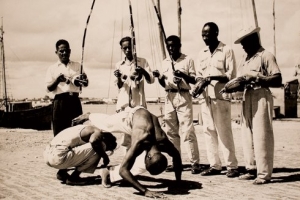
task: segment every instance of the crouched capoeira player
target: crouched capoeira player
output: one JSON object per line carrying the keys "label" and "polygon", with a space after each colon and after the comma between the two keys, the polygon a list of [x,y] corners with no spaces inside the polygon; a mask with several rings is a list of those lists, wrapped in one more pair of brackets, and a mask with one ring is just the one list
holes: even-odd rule
{"label": "crouched capoeira player", "polygon": [[177,184],[181,181],[182,165],[181,158],[179,152],[169,140],[159,124],[158,118],[143,107],[139,106],[134,108],[126,108],[125,111],[112,115],[108,115],[95,113],[91,113],[84,114],[73,120],[73,124],[82,123],[88,120],[92,124],[101,129],[113,133],[122,133],[131,135],[131,144],[121,164],[108,169],[102,169],[101,177],[102,179],[102,183],[105,187],[109,187],[111,183],[121,180],[122,178],[132,184],[133,187],[148,197],[158,198],[163,196],[163,194],[158,192],[150,191],[138,182],[134,176],[147,171],[152,175],[156,175],[161,173],[167,168],[167,158],[160,152],[165,152],[173,158],[173,165]]}
{"label": "crouched capoeira player", "polygon": [[[58,169],[57,178],[58,179],[70,185],[83,185],[87,182],[80,178],[81,172],[90,173],[94,173],[95,170],[101,158],[103,158],[103,165],[106,166],[108,165],[110,161],[105,151],[113,151],[117,145],[115,136],[108,132],[104,132],[94,126],[86,125],[78,125],[65,129],[55,136],[50,143],[46,148],[44,152],[44,158],[47,164],[51,167]],[[71,167],[76,167],[70,177],[66,170]]]}

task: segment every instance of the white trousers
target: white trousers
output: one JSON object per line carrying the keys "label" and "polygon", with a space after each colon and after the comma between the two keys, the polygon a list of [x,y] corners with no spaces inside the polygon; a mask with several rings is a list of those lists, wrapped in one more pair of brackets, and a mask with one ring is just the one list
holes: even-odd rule
{"label": "white trousers", "polygon": [[254,90],[247,90],[244,97],[243,106],[242,119],[241,123],[242,127],[242,137],[244,156],[245,161],[246,169],[257,169],[257,176],[263,179],[270,180],[272,175],[274,154],[274,139],[272,122],[273,118],[273,98],[271,93],[269,89],[265,88]]}
{"label": "white trousers", "polygon": [[207,152],[207,156],[210,166],[218,170],[222,170],[222,164],[219,155],[219,144],[222,151],[224,159],[227,169],[238,169],[238,162],[235,155],[235,147],[232,133],[231,118],[231,103],[225,100],[211,99],[207,97],[205,102],[201,103],[201,108],[203,123],[203,129],[205,137],[206,146]]}
{"label": "white trousers", "polygon": [[165,105],[165,130],[167,135],[169,139],[174,145],[179,152],[181,152],[181,147],[180,143],[182,141],[187,152],[188,157],[193,165],[199,163],[199,152],[197,138],[195,134],[195,130],[193,124],[193,115],[192,100],[191,96],[189,92],[173,93],[169,92],[167,95]]}
{"label": "white trousers", "polygon": [[71,149],[65,146],[52,146],[48,145],[44,151],[44,159],[47,165],[54,168],[59,169],[66,169],[72,167],[76,167],[77,170],[81,172],[90,173],[94,173],[95,170],[101,158],[93,149],[90,143],[88,143],[75,147]]}

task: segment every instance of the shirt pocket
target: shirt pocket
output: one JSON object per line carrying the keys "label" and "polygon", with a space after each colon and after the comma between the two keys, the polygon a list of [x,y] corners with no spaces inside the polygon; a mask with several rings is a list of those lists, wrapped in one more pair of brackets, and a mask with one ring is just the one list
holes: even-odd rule
{"label": "shirt pocket", "polygon": [[256,58],[258,59],[255,59],[248,63],[248,67],[250,74],[255,73],[253,74],[258,74],[256,73],[261,72],[262,66],[262,62],[260,58]]}
{"label": "shirt pocket", "polygon": [[223,72],[224,71],[225,73],[224,61],[221,59],[217,59],[215,62],[215,66],[218,70]]}
{"label": "shirt pocket", "polygon": [[207,58],[202,58],[204,59],[200,59],[198,64],[199,68],[200,69],[196,69],[202,71],[203,71],[207,69]]}

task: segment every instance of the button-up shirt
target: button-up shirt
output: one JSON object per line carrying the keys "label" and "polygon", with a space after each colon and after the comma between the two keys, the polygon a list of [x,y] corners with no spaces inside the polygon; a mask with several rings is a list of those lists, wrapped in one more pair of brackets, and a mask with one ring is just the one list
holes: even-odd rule
{"label": "button-up shirt", "polygon": [[276,61],[276,59],[273,54],[267,51],[266,51],[262,46],[254,56],[252,56],[249,60],[245,59],[248,57],[245,55],[243,56],[242,61],[239,66],[238,69],[238,76],[242,76],[248,74],[255,76],[259,75],[262,76],[270,76],[276,74],[281,73]]}
{"label": "button-up shirt", "polygon": [[[226,75],[228,78],[230,80],[236,77],[236,63],[234,53],[232,49],[228,46],[221,42],[219,44],[213,53],[211,53],[208,46],[199,52],[197,59],[197,64],[196,69],[197,73],[197,77],[202,77],[215,76]],[[204,93],[211,98],[222,99],[227,99],[230,97],[227,95],[222,95],[218,92],[224,87],[225,83],[221,83],[217,81],[213,80],[210,85],[208,85]],[[199,98],[203,98],[202,94]]]}
{"label": "button-up shirt", "polygon": [[[190,90],[191,88],[189,84],[183,79],[180,81],[179,86],[181,88],[178,88],[177,84],[173,82],[174,74],[173,76],[172,61],[169,57],[162,61],[162,72],[165,77],[166,77],[165,81],[166,85],[165,88],[166,90],[171,89],[185,89]],[[180,54],[182,55],[175,61],[173,61],[174,68],[175,70],[179,70],[187,75],[191,76],[195,76],[196,75],[195,71],[194,62],[192,58],[184,54]]]}
{"label": "button-up shirt", "polygon": [[[131,80],[130,77],[135,71],[135,66],[136,68],[135,62],[134,60],[130,61],[125,57],[125,58],[117,63],[116,64],[115,69],[120,71],[122,74],[127,76],[127,78],[124,82],[122,87],[119,90],[117,103],[116,110],[124,109],[125,107],[129,106],[129,100],[130,102],[130,106],[133,107],[140,105],[146,107],[146,101],[144,89],[144,75],[143,77],[138,84]],[[146,59],[138,57],[137,60],[137,66],[141,67],[147,71],[150,77],[150,81],[146,80],[149,84],[153,83],[154,82],[154,78],[150,67]],[[131,89],[131,101],[129,94]],[[119,80],[116,80],[116,84],[117,82]]]}
{"label": "button-up shirt", "polygon": [[[76,76],[80,75],[81,67],[80,63],[71,61],[67,64],[67,66],[59,61],[57,61],[57,62],[49,67],[46,73],[45,84],[46,82],[46,87],[50,84],[54,82],[60,74],[63,74],[66,78],[70,80],[70,83],[68,84],[65,82],[60,82],[56,88],[56,89],[52,91],[53,96],[54,95],[59,94],[67,92],[80,92],[80,88],[74,85],[74,80]],[[50,92],[48,89],[46,91]],[[83,72],[84,74],[84,69]]]}

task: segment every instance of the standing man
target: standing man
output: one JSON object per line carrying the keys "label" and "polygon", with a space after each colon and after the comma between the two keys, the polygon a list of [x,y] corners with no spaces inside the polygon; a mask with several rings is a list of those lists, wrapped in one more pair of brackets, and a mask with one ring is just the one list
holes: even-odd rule
{"label": "standing man", "polygon": [[219,94],[220,90],[226,85],[224,84],[236,76],[236,64],[233,50],[228,46],[218,40],[218,36],[219,30],[217,25],[213,22],[209,22],[204,25],[202,31],[202,37],[207,47],[200,51],[198,57],[198,64],[196,68],[197,74],[197,81],[206,81],[208,85],[200,97],[201,111],[202,112],[203,126],[207,150],[207,155],[210,166],[207,170],[205,170],[200,174],[203,176],[220,174],[222,169],[222,164],[219,155],[219,143],[222,150],[227,170],[227,177],[239,177],[238,166],[238,162],[235,155],[235,148],[232,131],[231,122],[231,108],[230,97],[228,94],[224,95]]}
{"label": "standing man", "polygon": [[[119,93],[117,99],[116,112],[122,111],[127,107],[143,106],[143,107],[147,108],[145,95],[144,88],[144,79],[146,79],[147,83],[152,84],[154,80],[152,73],[147,60],[143,58],[137,57],[137,63],[136,63],[132,53],[132,39],[129,37],[123,37],[119,43],[123,52],[125,56],[124,59],[116,63],[114,74],[117,78],[116,80],[116,84],[119,90]],[[128,150],[130,143],[130,137],[124,133],[122,140],[122,146],[125,146]]]}
{"label": "standing man", "polygon": [[71,51],[68,41],[64,40],[58,40],[56,44],[56,53],[59,59],[56,63],[48,68],[46,75],[46,84],[48,92],[53,92],[51,93],[55,95],[53,103],[53,132],[55,137],[62,130],[71,126],[72,119],[83,113],[81,103],[79,98],[80,86],[87,87],[89,82],[85,73],[80,74],[81,68],[80,63],[71,61],[69,60]]}
{"label": "standing man", "polygon": [[[86,74],[83,72],[81,75],[81,68],[80,63],[71,61],[69,60],[71,51],[68,41],[64,40],[58,40],[56,44],[56,53],[59,59],[56,63],[49,67],[47,71],[45,81],[48,92],[52,92],[54,94],[53,109],[52,122],[53,120],[53,132],[55,136],[61,131],[71,126],[72,120],[74,118],[81,114],[82,114],[82,107],[81,102],[79,98],[80,87],[88,87],[88,80]],[[65,176],[67,172],[66,170],[59,170],[57,177]]]}
{"label": "standing man", "polygon": [[146,101],[144,89],[144,79],[151,85],[154,81],[153,76],[147,60],[143,58],[137,57],[137,64],[138,68],[136,68],[136,64],[132,52],[132,42],[130,37],[125,37],[120,40],[120,45],[123,52],[125,56],[123,60],[119,61],[116,65],[114,75],[117,77],[116,82],[119,91],[116,110],[118,112],[124,110],[126,106],[133,107],[140,105],[146,108]]}
{"label": "standing man", "polygon": [[[197,138],[195,134],[195,130],[193,124],[193,117],[192,98],[189,92],[190,88],[190,83],[195,84],[195,74],[194,61],[188,56],[181,53],[181,42],[178,36],[173,35],[166,38],[167,48],[171,57],[164,60],[162,64],[162,73],[161,75],[157,69],[153,73],[155,77],[157,77],[161,86],[165,88],[166,93],[165,110],[165,127],[166,133],[171,141],[180,153],[181,147],[180,142],[182,141],[188,153],[188,156],[192,165],[191,174],[199,174],[201,170],[199,163],[199,152]],[[172,171],[172,166],[168,169]]]}
{"label": "standing man", "polygon": [[241,44],[246,53],[238,69],[238,76],[245,76],[248,82],[251,82],[252,87],[247,87],[244,92],[244,97],[242,107],[242,116],[241,125],[244,156],[247,173],[238,177],[243,180],[255,179],[253,184],[264,184],[270,182],[273,168],[274,150],[274,139],[272,122],[273,116],[273,97],[269,87],[280,87],[282,83],[282,76],[274,55],[264,49],[261,45],[258,33],[261,29],[251,27],[242,30],[238,35],[238,38],[235,42],[235,44]]}

